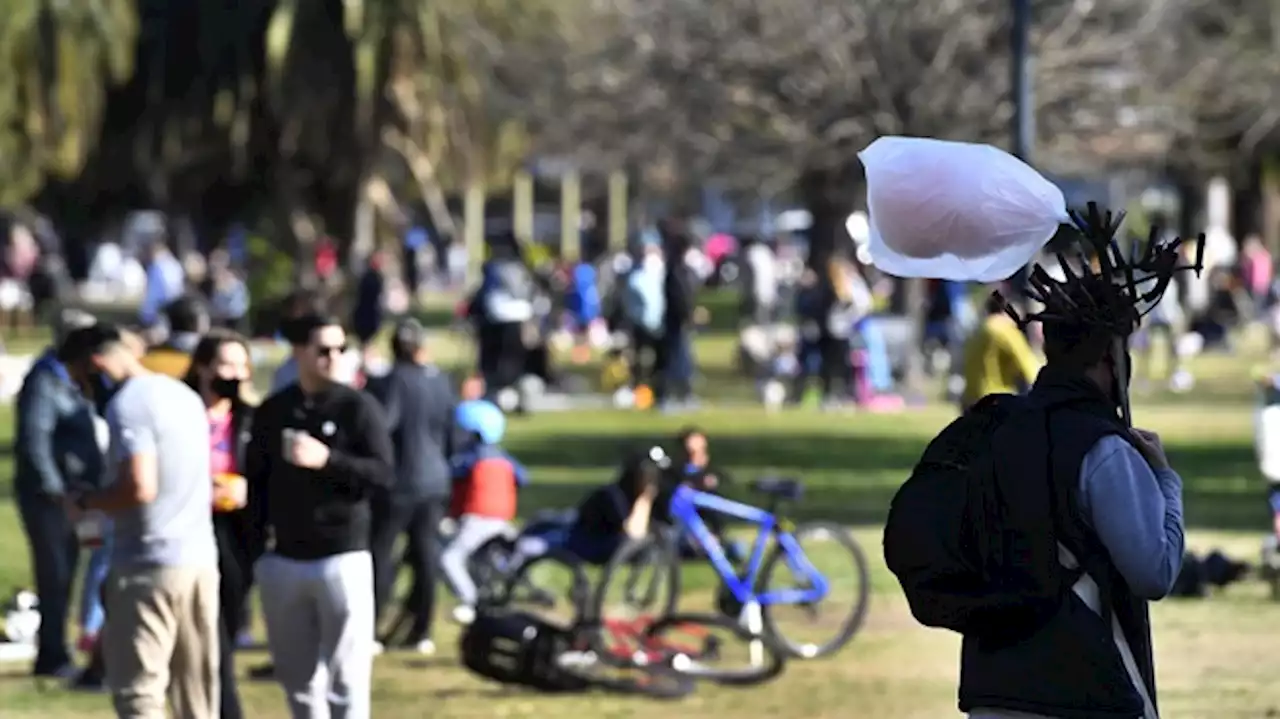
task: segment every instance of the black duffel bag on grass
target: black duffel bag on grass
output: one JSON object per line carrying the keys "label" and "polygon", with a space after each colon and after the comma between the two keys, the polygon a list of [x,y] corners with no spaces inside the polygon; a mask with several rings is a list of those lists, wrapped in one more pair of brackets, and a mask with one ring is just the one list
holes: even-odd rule
{"label": "black duffel bag on grass", "polygon": [[480,609],[473,622],[462,635],[460,652],[464,666],[477,674],[505,684],[524,686],[546,692],[581,692],[589,688],[589,684],[580,677],[565,671],[557,661],[560,656],[571,649],[573,634],[570,630],[551,624],[540,618],[524,612]]}

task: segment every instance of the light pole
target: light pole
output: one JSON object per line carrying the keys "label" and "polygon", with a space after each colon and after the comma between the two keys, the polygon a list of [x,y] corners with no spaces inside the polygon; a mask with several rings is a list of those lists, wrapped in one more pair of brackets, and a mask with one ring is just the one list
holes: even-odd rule
{"label": "light pole", "polygon": [[[1031,76],[1031,63],[1029,41],[1031,18],[1031,0],[1011,0],[1012,21],[1011,26],[1011,98],[1014,108],[1011,124],[1013,154],[1028,164],[1034,166],[1033,152],[1035,137],[1034,121],[1035,115],[1032,99]],[[1031,269],[1029,264],[1011,277],[1016,301],[1025,313],[1027,300],[1024,290]]]}

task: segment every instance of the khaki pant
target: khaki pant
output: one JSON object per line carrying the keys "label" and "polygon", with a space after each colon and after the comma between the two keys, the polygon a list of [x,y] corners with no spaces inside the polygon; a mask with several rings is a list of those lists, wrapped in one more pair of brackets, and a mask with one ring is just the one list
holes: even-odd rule
{"label": "khaki pant", "polygon": [[106,623],[102,635],[107,684],[111,691],[117,716],[123,719],[166,719],[166,694],[176,719],[216,719],[219,715],[219,573],[212,567],[147,567],[112,570],[105,593]]}

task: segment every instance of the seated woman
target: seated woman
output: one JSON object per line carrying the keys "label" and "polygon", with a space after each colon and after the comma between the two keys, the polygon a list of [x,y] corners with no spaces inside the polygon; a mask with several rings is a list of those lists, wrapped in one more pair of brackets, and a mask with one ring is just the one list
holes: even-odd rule
{"label": "seated woman", "polygon": [[518,553],[525,557],[537,556],[552,548],[566,550],[588,564],[605,564],[626,540],[644,538],[648,533],[663,474],[667,467],[666,455],[659,451],[644,450],[626,458],[617,481],[591,491],[578,506],[576,517],[568,524],[549,522],[530,526],[523,534],[517,546]]}

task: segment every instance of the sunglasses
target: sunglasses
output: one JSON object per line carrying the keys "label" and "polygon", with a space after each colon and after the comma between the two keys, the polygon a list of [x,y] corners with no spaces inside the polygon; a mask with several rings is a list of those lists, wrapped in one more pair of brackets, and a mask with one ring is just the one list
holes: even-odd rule
{"label": "sunglasses", "polygon": [[348,345],[344,344],[340,345],[317,345],[316,348],[317,354],[324,356],[344,355],[348,350]]}

